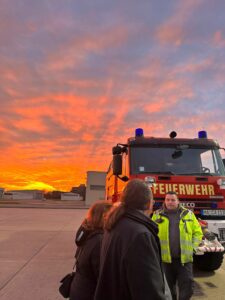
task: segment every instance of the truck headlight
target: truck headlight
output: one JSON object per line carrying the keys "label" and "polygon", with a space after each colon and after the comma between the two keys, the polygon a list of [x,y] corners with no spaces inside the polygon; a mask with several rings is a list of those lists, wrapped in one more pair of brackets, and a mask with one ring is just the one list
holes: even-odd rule
{"label": "truck headlight", "polygon": [[150,185],[151,187],[156,181],[156,179],[155,178],[150,176],[146,176],[144,180],[145,180],[146,184]]}
{"label": "truck headlight", "polygon": [[225,179],[219,178],[217,181],[218,186],[219,184],[220,189],[225,189]]}

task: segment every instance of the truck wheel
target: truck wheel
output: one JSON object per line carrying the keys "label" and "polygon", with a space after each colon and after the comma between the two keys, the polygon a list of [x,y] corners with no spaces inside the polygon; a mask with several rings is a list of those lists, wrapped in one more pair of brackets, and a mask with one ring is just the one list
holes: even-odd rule
{"label": "truck wheel", "polygon": [[194,264],[199,270],[208,271],[214,271],[218,269],[219,269],[223,262],[223,252],[216,252],[212,253],[206,253],[203,255],[194,255]]}

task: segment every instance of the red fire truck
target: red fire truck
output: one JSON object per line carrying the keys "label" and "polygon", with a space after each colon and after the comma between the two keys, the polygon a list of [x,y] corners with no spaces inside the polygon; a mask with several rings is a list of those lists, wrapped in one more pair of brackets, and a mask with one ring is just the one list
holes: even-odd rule
{"label": "red fire truck", "polygon": [[200,221],[205,235],[196,255],[194,255],[194,262],[201,270],[216,270],[222,265],[225,241],[225,159],[222,159],[220,152],[221,148],[215,140],[208,139],[206,131],[200,131],[197,138],[176,138],[176,132],[171,132],[168,138],[144,137],[143,129],[139,128],[135,132],[135,136],[128,139],[126,144],[119,143],[112,149],[113,159],[109,167],[106,178],[106,197],[114,202],[119,200],[119,197],[127,181],[133,178],[140,178],[146,181],[151,187],[154,197],[155,202],[154,209],[158,209],[162,204],[166,192],[171,191],[177,192],[181,203],[188,208],[193,210]]}

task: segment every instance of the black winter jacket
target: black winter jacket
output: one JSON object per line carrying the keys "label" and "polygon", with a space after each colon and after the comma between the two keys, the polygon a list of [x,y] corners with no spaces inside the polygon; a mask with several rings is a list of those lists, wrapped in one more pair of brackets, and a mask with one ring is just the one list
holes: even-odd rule
{"label": "black winter jacket", "polygon": [[75,276],[71,285],[70,296],[70,300],[93,300],[99,272],[100,250],[103,233],[103,231],[89,231],[85,229],[82,225],[78,230],[75,241],[78,247],[75,256],[77,260],[76,267],[76,272]]}
{"label": "black winter jacket", "polygon": [[161,263],[161,257],[159,240],[157,234],[158,230],[157,225],[142,213],[137,210],[129,210],[117,223],[111,230],[104,233],[101,251],[100,266],[100,272],[94,300],[164,300],[164,284],[163,273]]}

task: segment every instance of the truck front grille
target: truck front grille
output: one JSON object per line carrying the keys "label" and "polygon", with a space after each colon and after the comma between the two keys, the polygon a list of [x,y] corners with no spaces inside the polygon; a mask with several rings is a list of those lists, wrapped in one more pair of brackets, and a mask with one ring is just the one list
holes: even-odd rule
{"label": "truck front grille", "polygon": [[[207,209],[212,208],[212,201],[213,203],[217,202],[217,203],[221,201],[222,200],[208,200],[202,199],[204,200],[194,199],[180,199],[180,202],[185,204],[186,203],[194,203],[194,208],[199,210],[202,209]],[[157,209],[163,205],[164,199],[155,197],[154,200],[155,200],[154,209]]]}

